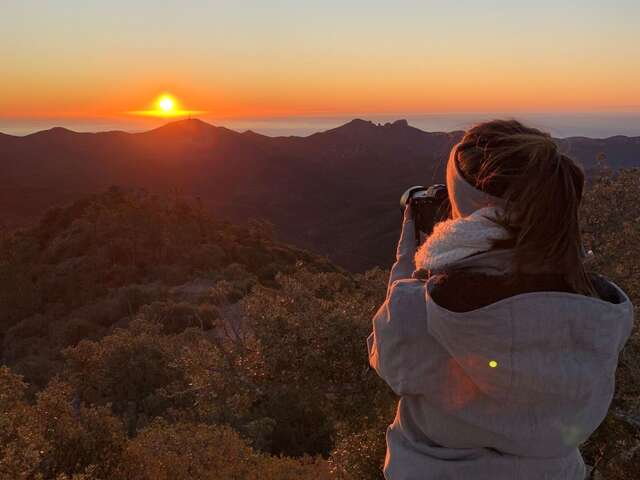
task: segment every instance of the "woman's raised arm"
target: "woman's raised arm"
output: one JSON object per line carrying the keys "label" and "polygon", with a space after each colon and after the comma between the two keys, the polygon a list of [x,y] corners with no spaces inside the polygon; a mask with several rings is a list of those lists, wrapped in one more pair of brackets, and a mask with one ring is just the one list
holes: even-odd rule
{"label": "woman's raised arm", "polygon": [[415,264],[414,257],[416,252],[415,225],[410,205],[408,203],[405,208],[402,229],[396,252],[396,260],[391,269],[387,293],[387,297],[392,285],[395,281],[410,278],[415,270]]}

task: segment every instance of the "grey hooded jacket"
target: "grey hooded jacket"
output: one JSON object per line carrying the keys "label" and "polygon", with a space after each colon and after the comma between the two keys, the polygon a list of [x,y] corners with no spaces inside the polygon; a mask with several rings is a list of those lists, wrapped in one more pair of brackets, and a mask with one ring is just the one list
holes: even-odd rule
{"label": "grey hooded jacket", "polygon": [[[413,235],[405,221],[396,262],[392,268],[386,300],[373,319],[373,331],[367,340],[371,365],[400,398],[395,419],[388,429],[384,477],[393,480],[502,480],[583,480],[586,469],[578,448],[605,418],[614,390],[614,377],[619,353],[630,333],[633,321],[633,308],[627,295],[612,282],[606,283],[617,300],[613,302],[571,293],[544,291],[515,295],[468,312],[449,311],[431,298],[432,282],[413,278]],[[509,268],[508,252],[475,255],[456,264],[486,272],[500,273]]]}

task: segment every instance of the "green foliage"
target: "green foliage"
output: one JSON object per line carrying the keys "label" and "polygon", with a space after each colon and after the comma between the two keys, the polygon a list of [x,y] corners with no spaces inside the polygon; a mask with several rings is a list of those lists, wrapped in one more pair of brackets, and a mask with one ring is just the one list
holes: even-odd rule
{"label": "green foliage", "polygon": [[[587,191],[582,214],[586,242],[595,254],[589,268],[610,278],[625,290],[634,305],[640,305],[640,204],[637,199],[640,192],[640,169],[632,169],[602,176]],[[637,326],[621,355],[616,378],[616,391],[611,409],[606,420],[584,446],[583,451],[589,463],[595,466],[595,470],[608,480],[630,480],[636,478],[640,462],[640,331]]]}
{"label": "green foliage", "polygon": [[640,169],[623,170],[614,175],[601,177],[586,192],[582,213],[586,241],[595,254],[592,269],[613,279],[628,293],[636,305],[640,299],[640,262],[638,262],[638,246],[640,239],[640,203],[637,198],[640,191]]}
{"label": "green foliage", "polygon": [[348,434],[339,434],[330,458],[331,470],[337,478],[349,480],[383,480],[382,469],[386,453],[386,446],[385,433],[389,422],[387,418],[381,417],[379,422],[368,428]]}
{"label": "green foliage", "polygon": [[378,378],[369,371],[367,354],[363,343],[370,329],[370,320],[384,294],[384,282],[380,281],[375,295],[361,288],[358,281],[338,273],[317,273],[301,270],[294,274],[277,276],[279,289],[256,288],[244,301],[244,307],[257,343],[263,365],[255,381],[268,394],[261,401],[261,414],[274,420],[271,452],[293,455],[305,453],[319,453],[326,454],[330,451],[337,423],[349,417],[354,420],[375,407],[377,403],[389,399]]}
{"label": "green foliage", "polygon": [[47,343],[46,339],[49,328],[49,321],[47,317],[40,314],[36,314],[22,320],[8,330],[4,337],[3,348],[3,356],[4,360],[10,362],[22,357],[35,353],[39,350],[46,347]]}
{"label": "green foliage", "polygon": [[86,406],[77,401],[73,389],[70,385],[57,381],[52,381],[44,391],[39,394],[33,410],[34,414],[30,421],[36,431],[39,430],[47,443],[47,447],[42,455],[38,470],[46,479],[61,474],[83,473],[90,467],[93,474],[99,478],[105,478],[113,470],[120,460],[120,454],[125,444],[125,437],[121,422],[113,416],[109,408],[94,405]]}
{"label": "green foliage", "polygon": [[[9,301],[11,315],[3,317],[4,361],[27,376],[31,387],[6,370],[6,389],[18,400],[12,408],[29,410],[29,415],[6,416],[15,419],[13,456],[15,476],[68,479],[131,478],[329,478],[329,464],[306,455],[331,453],[338,430],[347,435],[379,418],[376,405],[392,405],[392,397],[368,368],[363,339],[369,328],[370,316],[384,294],[385,272],[354,277],[333,267],[326,260],[273,242],[272,226],[254,220],[245,228],[206,219],[197,207],[136,192],[114,189],[66,208],[51,210],[37,227],[4,237],[0,251],[4,270],[22,275],[18,289],[8,279],[0,285],[0,294]],[[39,414],[45,409],[66,421],[53,425]],[[70,445],[82,440],[89,448],[72,450]],[[21,443],[17,432],[27,431],[32,435]],[[27,396],[40,390],[31,405]],[[293,455],[297,459],[275,456],[270,453]]]}
{"label": "green foliage", "polygon": [[124,419],[129,433],[134,433],[139,423],[162,414],[171,407],[190,407],[194,403],[189,394],[188,383],[185,372],[175,360],[177,355],[171,338],[161,334],[160,325],[137,321],[128,329],[118,329],[98,342],[84,340],[74,347],[64,350],[63,354],[66,360],[65,376],[74,387],[81,401],[96,405],[109,405],[113,411]]}
{"label": "green foliage", "polygon": [[35,404],[26,403],[23,397],[25,386],[20,379],[3,367],[0,371],[1,418],[0,423],[0,478],[55,478],[63,474],[83,473],[89,469],[99,478],[108,478],[108,474],[119,462],[125,439],[120,422],[113,416],[108,408],[82,405],[74,402],[71,386],[59,381],[52,381],[46,389],[39,393]]}
{"label": "green foliage", "polygon": [[182,423],[168,424],[164,422],[156,422],[129,443],[122,466],[123,473],[122,477],[130,479],[169,480],[211,479],[246,478],[251,470],[255,468],[257,459],[252,451],[233,430],[227,427]]}
{"label": "green foliage", "polygon": [[[166,198],[135,191],[113,188],[105,193],[91,196],[68,207],[51,209],[35,227],[10,233],[3,231],[0,237],[0,334],[4,346],[2,358],[5,363],[15,366],[32,355],[55,361],[60,349],[77,343],[85,331],[87,339],[96,339],[105,334],[107,328],[126,325],[142,306],[158,301],[167,301],[167,289],[198,279],[210,279],[232,282],[226,298],[218,299],[223,303],[239,301],[260,280],[256,275],[266,264],[283,271],[292,268],[300,257],[309,255],[292,248],[274,244],[265,225],[258,223],[242,227],[206,218],[199,206],[179,198]],[[202,308],[207,325],[212,326],[216,312]],[[175,320],[174,329],[179,328],[183,318]],[[256,258],[262,263],[254,264]]]}
{"label": "green foliage", "polygon": [[167,334],[174,334],[179,333],[190,327],[199,328],[206,331],[215,327],[219,318],[219,313],[216,307],[207,304],[195,305],[185,302],[155,302],[144,307],[141,312],[141,316],[152,322],[161,324],[163,328],[163,332]]}
{"label": "green foliage", "polygon": [[328,471],[324,463],[320,460],[307,458],[297,459],[270,457],[258,454],[252,450],[240,436],[229,427],[199,424],[156,422],[130,442],[124,456],[118,478],[136,480],[190,480],[194,479],[213,480],[241,479],[252,480],[320,480],[329,478]]}
{"label": "green foliage", "polygon": [[26,479],[31,477],[35,472],[43,454],[47,450],[48,446],[40,427],[33,429],[34,425],[30,424],[33,409],[24,402],[26,387],[21,378],[11,373],[9,369],[3,366],[0,370],[0,478]]}

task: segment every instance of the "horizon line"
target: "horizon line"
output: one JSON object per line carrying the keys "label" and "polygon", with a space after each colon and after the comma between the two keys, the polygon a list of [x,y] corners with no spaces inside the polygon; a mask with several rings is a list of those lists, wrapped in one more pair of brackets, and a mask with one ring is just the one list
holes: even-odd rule
{"label": "horizon line", "polygon": [[408,117],[416,117],[449,115],[453,116],[462,115],[494,114],[511,115],[527,114],[532,115],[606,114],[640,114],[640,103],[639,105],[607,106],[556,109],[548,108],[525,108],[469,109],[418,111],[397,110],[381,111],[348,111],[344,112],[330,111],[317,111],[281,113],[277,112],[261,114],[234,115],[226,114],[217,115],[211,110],[181,110],[171,113],[160,113],[156,110],[133,110],[122,112],[95,114],[88,114],[72,112],[49,113],[40,115],[18,114],[0,114],[0,120],[31,121],[62,120],[123,120],[133,116],[163,118],[188,117],[192,115],[206,115],[211,118],[223,120],[261,120],[299,118],[337,118],[365,116],[393,116],[400,115]]}
{"label": "horizon line", "polygon": [[[382,123],[360,117],[355,117],[350,120],[330,128],[316,131],[307,135],[269,135],[256,132],[254,130],[248,129],[241,131],[221,125],[217,125],[201,119],[190,117],[167,121],[159,126],[139,131],[128,131],[116,129],[92,131],[79,131],[61,126],[54,126],[22,135],[16,135],[7,133],[0,131],[0,135],[21,139],[55,130],[63,130],[74,134],[83,135],[91,135],[109,133],[120,133],[128,135],[136,135],[143,134],[162,129],[175,124],[196,121],[211,127],[218,129],[224,129],[239,135],[250,133],[267,138],[307,138],[316,134],[331,131],[345,126],[356,121],[360,121],[372,124],[375,127],[383,127],[395,124],[399,122],[405,122],[407,127],[416,129],[422,132],[430,134],[442,133],[451,134],[465,131],[465,129],[441,130],[425,130],[410,124],[407,118],[400,118]],[[602,137],[592,137],[584,135],[573,135],[562,137],[553,137],[557,139],[584,138],[596,140],[605,140],[618,137],[633,138],[640,138],[640,135],[627,135],[619,134]]]}

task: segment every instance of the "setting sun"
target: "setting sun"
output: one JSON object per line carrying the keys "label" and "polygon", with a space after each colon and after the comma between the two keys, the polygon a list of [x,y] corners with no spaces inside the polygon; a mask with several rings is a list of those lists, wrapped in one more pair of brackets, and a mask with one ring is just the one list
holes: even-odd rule
{"label": "setting sun", "polygon": [[165,112],[169,112],[173,110],[174,108],[174,102],[172,98],[168,96],[162,96],[158,102],[159,107]]}
{"label": "setting sun", "polygon": [[137,110],[128,112],[129,114],[145,116],[160,117],[178,117],[189,116],[197,114],[205,113],[204,111],[183,109],[179,101],[172,95],[168,93],[164,93],[156,98],[150,109],[144,110]]}

